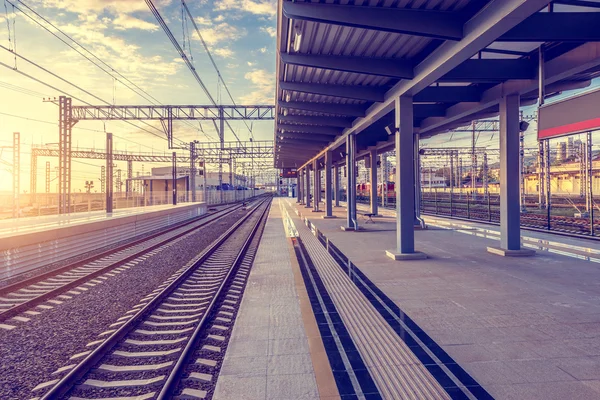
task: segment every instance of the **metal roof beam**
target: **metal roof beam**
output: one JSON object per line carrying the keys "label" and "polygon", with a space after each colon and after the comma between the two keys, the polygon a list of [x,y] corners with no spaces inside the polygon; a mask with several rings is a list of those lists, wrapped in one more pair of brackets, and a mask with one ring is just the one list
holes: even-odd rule
{"label": "metal roof beam", "polygon": [[359,28],[449,40],[460,40],[463,36],[463,26],[465,19],[463,15],[455,13],[425,10],[355,6],[311,3],[294,3],[285,1],[283,5],[283,14],[291,19],[301,20]]}
{"label": "metal roof beam", "polygon": [[287,109],[291,109],[337,115],[342,115],[356,117],[363,117],[365,114],[365,107],[361,106],[344,104],[327,103],[305,102],[285,102],[279,101],[278,104],[281,108]]}
{"label": "metal roof beam", "polygon": [[439,79],[442,82],[497,82],[514,79],[533,79],[536,74],[536,70],[537,62],[529,59],[471,59],[466,61]]}
{"label": "metal roof beam", "polygon": [[[523,94],[535,92],[539,86],[536,78],[531,80],[519,80],[504,82],[485,91],[479,103],[463,103],[454,105],[447,109],[446,118],[428,118],[423,121],[420,128],[420,133],[429,135],[446,130],[448,126],[467,119],[498,104],[503,93],[516,93]],[[549,89],[559,82],[578,74],[600,66],[600,42],[589,42],[551,60],[547,62],[545,67],[546,71],[545,75],[546,85]]]}
{"label": "metal roof beam", "polygon": [[497,41],[514,42],[545,42],[549,41],[564,42],[583,42],[600,41],[600,31],[598,27],[600,24],[600,13],[592,12],[547,12],[545,13],[536,13],[500,37]]}
{"label": "metal roof beam", "polygon": [[280,82],[279,85],[280,89],[322,95],[369,101],[378,102],[383,101],[386,89],[378,87],[357,85],[339,85],[319,84],[288,82]]}
{"label": "metal roof beam", "polygon": [[306,126],[298,125],[282,124],[278,124],[278,129],[283,132],[297,132],[314,133],[318,134],[335,136],[339,135],[343,132],[340,128],[324,126]]}
{"label": "metal roof beam", "polygon": [[347,128],[352,126],[352,118],[332,117],[312,116],[290,115],[278,115],[276,119],[280,122],[287,122],[311,125],[334,126],[343,128]]}
{"label": "metal roof beam", "polygon": [[330,142],[333,140],[333,136],[315,134],[305,133],[292,133],[287,132],[283,133],[277,133],[280,140],[288,139],[292,139],[311,140],[322,142]]}
{"label": "metal roof beam", "polygon": [[308,67],[318,68],[348,72],[389,77],[399,79],[411,79],[413,76],[413,64],[407,60],[343,56],[312,55],[281,53],[281,61],[286,64],[297,65]]}
{"label": "metal roof beam", "polygon": [[481,97],[481,89],[475,86],[429,86],[413,97],[413,102],[441,102],[446,103],[469,102],[479,102]]}

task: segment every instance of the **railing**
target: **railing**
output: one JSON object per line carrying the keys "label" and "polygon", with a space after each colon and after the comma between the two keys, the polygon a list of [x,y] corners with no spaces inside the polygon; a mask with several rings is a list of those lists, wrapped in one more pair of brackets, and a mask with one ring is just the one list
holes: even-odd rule
{"label": "railing", "polygon": [[[153,191],[145,194],[137,192],[117,192],[113,194],[113,210],[128,208],[173,204],[173,193],[169,191]],[[58,213],[58,193],[45,193],[43,194],[36,194],[34,199],[29,195],[20,197],[21,202],[18,213],[18,217],[26,217],[48,215],[54,215]],[[243,201],[263,194],[267,191],[263,189],[250,190],[220,190],[210,189],[205,191],[200,189],[196,191],[196,202],[205,202],[210,205],[224,204],[239,201]],[[76,213],[106,210],[106,195],[102,193],[72,193],[70,212]],[[13,214],[11,201],[6,200],[0,204],[0,219],[12,218]],[[192,191],[177,191],[177,204],[192,202]]]}
{"label": "railing", "polygon": [[[600,211],[594,201],[592,212],[585,212],[585,204],[580,204],[582,200],[576,196],[551,196],[549,208],[540,208],[537,199],[537,195],[526,195],[521,209],[521,227],[532,228],[567,234],[572,234],[593,237],[600,236]],[[496,224],[500,223],[500,193],[486,193],[452,192],[443,189],[422,190],[420,200],[420,212],[426,215],[432,215],[486,222]],[[395,193],[392,192],[386,199],[386,207],[395,208]],[[358,194],[356,202],[370,204],[370,197]],[[346,194],[343,190],[340,195],[341,201],[346,201]],[[382,199],[379,195],[377,204],[382,205]]]}

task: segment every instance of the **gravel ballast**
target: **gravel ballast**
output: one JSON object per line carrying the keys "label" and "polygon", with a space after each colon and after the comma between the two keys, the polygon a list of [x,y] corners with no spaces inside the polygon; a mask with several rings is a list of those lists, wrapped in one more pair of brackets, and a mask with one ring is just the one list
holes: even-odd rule
{"label": "gravel ballast", "polygon": [[98,334],[107,331],[108,327],[173,274],[178,269],[199,253],[244,215],[246,211],[238,210],[218,221],[212,223],[168,248],[130,268],[112,277],[50,310],[40,310],[40,315],[26,316],[32,320],[25,322],[16,322],[12,320],[4,322],[18,326],[12,330],[0,330],[0,399],[27,399],[35,396],[31,391],[35,386],[52,378],[52,374],[56,369],[77,362],[68,359],[74,354],[85,351],[87,343],[98,340]]}

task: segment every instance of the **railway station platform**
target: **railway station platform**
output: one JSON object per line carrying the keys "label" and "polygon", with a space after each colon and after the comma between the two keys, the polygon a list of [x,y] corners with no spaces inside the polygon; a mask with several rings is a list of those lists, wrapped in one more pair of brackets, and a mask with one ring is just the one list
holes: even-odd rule
{"label": "railway station platform", "polygon": [[[488,253],[485,249],[497,241],[496,227],[440,218],[428,218],[429,229],[416,231],[416,249],[427,254],[426,260],[394,261],[384,254],[395,245],[395,219],[391,216],[374,217],[374,223],[359,223],[366,229],[358,232],[344,232],[340,228],[345,218],[345,208],[334,208],[335,219],[325,219],[291,199],[277,199],[272,206],[275,210],[281,204],[288,219],[293,223],[310,259],[312,272],[318,274],[322,282],[316,284],[325,288],[359,355],[376,388],[373,393],[361,392],[378,398],[458,398],[535,399],[600,399],[600,271],[597,265],[598,246],[592,241],[536,232],[524,231],[524,236],[538,242],[535,257],[507,258]],[[335,376],[337,367],[329,358]],[[402,388],[395,387],[394,382],[402,382]]]}
{"label": "railway station platform", "polygon": [[121,209],[114,210],[112,214],[100,211],[59,215],[0,220],[0,258],[3,268],[0,272],[0,279],[9,278],[14,275],[42,266],[65,260],[83,253],[114,244],[124,240],[207,213],[206,203],[197,202],[174,205],[162,205]]}
{"label": "railway station platform", "polygon": [[[323,350],[319,351],[314,342],[318,335],[314,318],[298,266],[285,234],[281,208],[274,202],[271,209],[246,287],[241,305],[219,376],[213,400],[245,399],[254,400],[271,399],[275,400],[329,398],[334,399],[337,392],[331,376],[324,381],[323,373],[316,375],[321,365],[327,364]],[[317,389],[317,377],[320,381],[320,390]]]}

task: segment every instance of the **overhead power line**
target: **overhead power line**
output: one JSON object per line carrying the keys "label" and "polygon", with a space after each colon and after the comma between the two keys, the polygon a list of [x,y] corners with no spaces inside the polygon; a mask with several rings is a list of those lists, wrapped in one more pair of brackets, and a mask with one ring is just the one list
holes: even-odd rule
{"label": "overhead power line", "polygon": [[[58,92],[75,99],[87,105],[93,106],[92,104],[84,100],[50,84],[19,70],[16,70],[12,67],[0,61],[0,66],[2,66],[37,82]],[[11,52],[21,59],[66,83],[108,105],[111,105],[109,103],[71,82],[63,78],[30,60],[20,55],[15,52]],[[162,139],[166,139],[162,135],[158,135],[148,130],[138,126],[129,121],[123,121],[136,128],[144,131]],[[161,130],[145,122],[143,123],[153,128],[162,133]],[[6,47],[0,45],[0,48],[9,51]]]}
{"label": "overhead power line", "polygon": [[[66,33],[31,7],[21,0],[16,0],[33,14],[55,30],[56,33],[9,0],[4,0],[24,15],[87,60],[116,81],[122,84],[137,95],[154,104],[164,105],[152,95],[138,85],[133,82],[72,37]],[[197,129],[188,121],[183,122],[195,130]],[[145,124],[155,129],[160,130],[148,124]],[[60,33],[64,38],[59,36],[56,32]],[[203,132],[205,136],[210,137]]]}
{"label": "overhead power line", "polygon": [[[198,74],[195,68],[181,47],[155,6],[151,0],[145,0],[146,3],[159,24],[163,29],[165,33],[172,43],[176,50],[177,50],[194,77],[209,99],[213,106],[218,106],[208,89]],[[225,123],[231,131],[240,144],[241,142],[239,138],[227,120],[225,120]]]}
{"label": "overhead power line", "polygon": [[[237,105],[225,81],[222,76],[220,71],[206,43],[203,38],[199,29],[188,7],[184,0],[181,0],[182,4],[194,27],[196,32],[199,37],[204,48],[215,70],[219,79],[223,85],[228,95],[234,106],[238,106]],[[253,133],[251,128],[246,121],[243,121],[249,131],[252,138],[253,138]]]}

